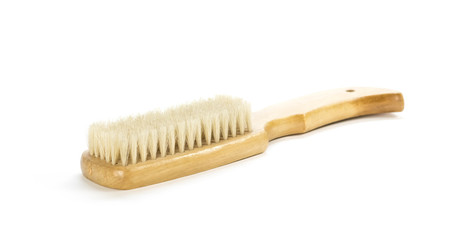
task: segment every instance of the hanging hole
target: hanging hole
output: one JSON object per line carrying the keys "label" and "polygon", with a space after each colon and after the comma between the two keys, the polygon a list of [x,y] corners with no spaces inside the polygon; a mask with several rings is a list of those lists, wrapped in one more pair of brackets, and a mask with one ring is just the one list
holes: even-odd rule
{"label": "hanging hole", "polygon": [[348,90],[345,91],[347,92],[352,92],[356,91],[352,89],[348,89]]}

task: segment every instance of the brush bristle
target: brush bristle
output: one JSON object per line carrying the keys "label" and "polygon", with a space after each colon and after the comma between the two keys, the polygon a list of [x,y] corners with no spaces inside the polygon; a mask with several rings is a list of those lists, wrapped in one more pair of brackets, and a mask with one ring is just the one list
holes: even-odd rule
{"label": "brush bristle", "polygon": [[201,100],[169,109],[165,111],[155,111],[133,117],[129,117],[112,122],[94,123],[89,128],[89,153],[94,156],[114,165],[119,164],[124,166],[158,158],[184,151],[222,140],[251,131],[251,111],[250,104],[241,99],[225,96],[217,96],[217,97],[205,100]]}

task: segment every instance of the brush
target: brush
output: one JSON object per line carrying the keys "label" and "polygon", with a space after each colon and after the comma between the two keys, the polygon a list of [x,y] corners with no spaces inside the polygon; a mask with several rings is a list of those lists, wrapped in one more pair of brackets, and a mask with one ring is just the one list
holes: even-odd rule
{"label": "brush", "polygon": [[337,89],[320,92],[268,107],[253,114],[249,103],[239,98],[220,96],[179,106],[162,111],[155,111],[110,122],[100,122],[92,124],[89,128],[88,143],[90,148],[81,155],[81,167],[83,175],[92,181],[103,186],[116,189],[131,189],[175,179],[221,166],[264,152],[271,140],[288,135],[304,133],[331,123],[364,115],[402,111],[404,107],[403,95],[399,92],[387,89],[357,87]]}

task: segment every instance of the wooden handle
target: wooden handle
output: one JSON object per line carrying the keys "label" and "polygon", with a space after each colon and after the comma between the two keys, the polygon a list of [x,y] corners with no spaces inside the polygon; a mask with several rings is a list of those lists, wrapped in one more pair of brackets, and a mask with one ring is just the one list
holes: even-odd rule
{"label": "wooden handle", "polygon": [[401,93],[393,90],[374,88],[345,88],[326,91],[299,98],[273,106],[268,107],[254,114],[253,122],[256,129],[264,129],[268,134],[269,140],[288,135],[307,132],[314,129],[328,124],[346,119],[365,115],[390,112],[398,112],[403,110],[404,106],[404,101]]}
{"label": "wooden handle", "polygon": [[82,154],[81,165],[83,175],[94,182],[107,187],[118,189],[130,189],[150,185],[193,174],[224,165],[265,151],[270,140],[286,135],[302,133],[338,121],[363,115],[390,112],[402,111],[404,104],[402,94],[392,90],[372,88],[353,88],[349,89],[338,89],[318,93],[266,108],[253,114],[252,124],[253,128],[252,132],[216,143],[182,153],[178,153],[161,158],[124,166],[111,164],[92,156],[86,151]]}

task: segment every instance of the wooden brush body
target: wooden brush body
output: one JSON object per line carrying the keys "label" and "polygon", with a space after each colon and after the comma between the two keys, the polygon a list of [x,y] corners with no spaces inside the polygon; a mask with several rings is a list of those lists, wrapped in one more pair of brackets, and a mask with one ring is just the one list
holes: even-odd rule
{"label": "wooden brush body", "polygon": [[374,88],[346,88],[326,91],[317,93],[265,108],[252,114],[252,123],[253,129],[248,133],[190,150],[156,159],[125,166],[119,165],[113,165],[99,158],[91,156],[87,150],[82,154],[81,165],[83,175],[89,179],[103,186],[118,189],[131,189],[162,182],[204,171],[264,152],[271,140],[288,135],[304,133],[331,123],[360,116],[373,114],[402,111],[404,107],[404,101],[401,93],[393,90]]}

